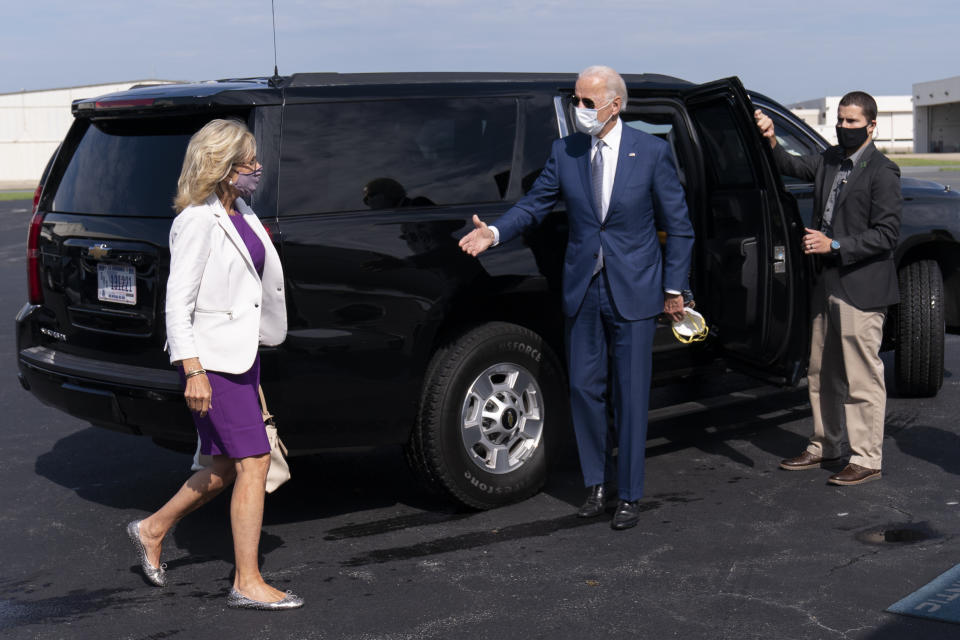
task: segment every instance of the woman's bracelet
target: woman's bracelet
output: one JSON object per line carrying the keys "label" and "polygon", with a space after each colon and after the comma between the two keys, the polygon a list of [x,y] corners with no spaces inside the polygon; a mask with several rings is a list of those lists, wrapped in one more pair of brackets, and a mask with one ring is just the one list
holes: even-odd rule
{"label": "woman's bracelet", "polygon": [[202,374],[206,374],[205,369],[201,368],[199,369],[193,370],[185,374],[185,380]]}

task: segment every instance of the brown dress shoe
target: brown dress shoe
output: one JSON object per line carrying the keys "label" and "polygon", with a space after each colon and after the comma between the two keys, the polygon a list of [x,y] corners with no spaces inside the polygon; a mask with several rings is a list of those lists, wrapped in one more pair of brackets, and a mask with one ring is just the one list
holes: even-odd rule
{"label": "brown dress shoe", "polygon": [[792,471],[797,470],[803,470],[816,468],[820,468],[822,464],[837,461],[839,457],[828,458],[810,453],[809,451],[805,451],[800,455],[793,458],[782,460],[779,466],[783,469]]}
{"label": "brown dress shoe", "polygon": [[850,463],[840,472],[829,477],[827,482],[837,485],[856,485],[860,484],[881,478],[881,470],[868,468],[852,463]]}

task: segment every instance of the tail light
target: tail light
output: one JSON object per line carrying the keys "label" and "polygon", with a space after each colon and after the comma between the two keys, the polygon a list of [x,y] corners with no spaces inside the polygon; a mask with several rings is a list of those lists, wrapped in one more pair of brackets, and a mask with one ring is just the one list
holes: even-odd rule
{"label": "tail light", "polygon": [[[28,234],[27,259],[28,293],[30,304],[42,304],[43,300],[41,267],[39,243],[42,228],[43,214],[36,211],[36,195],[35,198],[34,212],[30,222]],[[38,187],[38,195],[40,190]]]}
{"label": "tail light", "polygon": [[42,192],[43,188],[43,183],[40,183],[37,187],[34,193],[33,200],[33,207],[32,212],[35,214],[37,210]]}

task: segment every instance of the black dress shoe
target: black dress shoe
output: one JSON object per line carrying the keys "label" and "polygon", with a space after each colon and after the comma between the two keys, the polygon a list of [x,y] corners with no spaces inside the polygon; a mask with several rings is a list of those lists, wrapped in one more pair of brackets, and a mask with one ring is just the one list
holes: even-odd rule
{"label": "black dress shoe", "polygon": [[624,530],[636,526],[639,520],[641,510],[640,509],[639,500],[631,501],[620,500],[614,515],[611,525],[614,530]]}
{"label": "black dress shoe", "polygon": [[577,517],[586,518],[595,517],[604,513],[606,504],[607,497],[604,485],[600,484],[590,488],[590,492],[586,500],[577,513]]}

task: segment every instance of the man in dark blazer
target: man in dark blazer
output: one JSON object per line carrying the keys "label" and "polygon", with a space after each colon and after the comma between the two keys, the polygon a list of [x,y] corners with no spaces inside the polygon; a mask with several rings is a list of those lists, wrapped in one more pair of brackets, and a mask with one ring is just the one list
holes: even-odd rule
{"label": "man in dark blazer", "polygon": [[[603,514],[607,497],[606,456],[612,448],[607,442],[607,398],[612,399],[618,450],[617,486],[620,500],[611,524],[615,530],[636,526],[640,511],[638,501],[642,496],[653,339],[658,315],[663,311],[675,321],[683,318],[682,290],[687,286],[694,233],[668,143],[622,124],[619,115],[627,103],[627,89],[621,77],[609,67],[588,67],[578,76],[573,103],[579,132],[554,142],[547,164],[528,194],[489,227],[474,216],[475,228],[459,242],[464,251],[475,256],[490,247],[517,237],[523,230],[541,221],[562,198],[570,225],[563,272],[562,309],[565,315],[572,415],[585,485],[590,492],[578,515],[585,518]],[[612,394],[607,393],[608,353],[612,355]],[[657,229],[667,232],[665,250],[658,243]]]}
{"label": "man in dark blazer", "polygon": [[881,478],[886,391],[883,364],[879,356],[886,308],[898,302],[899,294],[893,252],[898,240],[902,202],[898,167],[875,148],[871,138],[876,126],[877,104],[869,94],[857,91],[846,94],[839,103],[837,133],[839,144],[813,156],[792,156],[778,145],[772,120],[758,109],[754,114],[759,128],[771,144],[780,173],[815,181],[814,220],[803,236],[804,252],[815,257],[816,276],[811,299],[812,322],[808,386],[815,430],[804,453],[779,464],[785,470],[812,469],[839,458],[845,425],[851,454],[847,467],[827,479],[834,485],[855,485]]}

